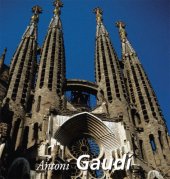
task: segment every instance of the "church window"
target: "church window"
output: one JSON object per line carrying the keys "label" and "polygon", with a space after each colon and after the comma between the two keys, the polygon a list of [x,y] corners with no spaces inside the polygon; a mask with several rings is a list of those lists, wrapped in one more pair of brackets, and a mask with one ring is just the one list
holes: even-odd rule
{"label": "church window", "polygon": [[158,131],[158,137],[160,144],[162,150],[163,148],[163,143],[162,132],[160,131]]}
{"label": "church window", "polygon": [[14,147],[17,139],[17,137],[18,133],[20,124],[21,123],[21,119],[18,118],[17,121],[15,121],[13,133],[12,138],[12,143]]}
{"label": "church window", "polygon": [[139,140],[139,144],[142,158],[144,159],[145,158],[144,154],[143,141],[144,140]]}
{"label": "church window", "polygon": [[[76,139],[71,143],[69,147],[70,151],[74,157],[78,158],[79,156],[84,155],[90,155],[90,160],[94,159],[99,157],[100,152],[100,148],[98,144],[94,138],[90,136],[84,135]],[[91,170],[90,168],[89,172],[92,177],[96,178],[100,178],[104,176],[104,171],[102,169],[96,170]]]}
{"label": "church window", "polygon": [[33,131],[34,129],[33,135],[33,139],[37,140],[38,138],[38,123],[35,123],[34,126]]}
{"label": "church window", "polygon": [[23,148],[27,148],[28,141],[29,127],[27,125],[24,130],[24,132],[22,142],[22,146]]}
{"label": "church window", "polygon": [[73,140],[69,146],[70,151],[74,156],[74,157],[78,158],[81,155],[85,155],[83,154],[90,155],[90,159],[93,159],[98,157],[100,153],[100,149],[98,144],[95,139],[90,136],[83,135],[83,136],[76,138],[78,139]]}
{"label": "church window", "polygon": [[150,134],[149,137],[151,147],[153,152],[157,151],[156,150],[156,145],[155,140],[153,134]]}
{"label": "church window", "polygon": [[41,96],[38,96],[38,99],[36,112],[39,112],[40,110],[41,98]]}

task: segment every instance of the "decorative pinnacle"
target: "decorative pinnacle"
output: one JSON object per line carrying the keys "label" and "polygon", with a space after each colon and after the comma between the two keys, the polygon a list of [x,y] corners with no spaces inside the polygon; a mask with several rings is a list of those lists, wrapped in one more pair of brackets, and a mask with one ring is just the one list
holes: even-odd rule
{"label": "decorative pinnacle", "polygon": [[42,13],[42,8],[39,6],[37,5],[32,7],[33,16],[31,18],[31,22],[34,22],[32,23],[37,22],[39,21],[39,14]]}
{"label": "decorative pinnacle", "polygon": [[102,16],[103,12],[101,8],[98,7],[93,10],[93,11],[96,15],[96,19],[97,23],[101,23],[103,19],[102,20]]}
{"label": "decorative pinnacle", "polygon": [[119,28],[119,32],[120,36],[122,42],[125,42],[127,35],[126,30],[125,32],[125,27],[126,27],[125,23],[121,21],[117,21],[119,22],[116,22],[116,26]]}
{"label": "decorative pinnacle", "polygon": [[55,7],[54,11],[52,12],[56,15],[60,15],[61,13],[60,8],[63,7],[63,3],[59,0],[55,0],[53,3],[53,4]]}

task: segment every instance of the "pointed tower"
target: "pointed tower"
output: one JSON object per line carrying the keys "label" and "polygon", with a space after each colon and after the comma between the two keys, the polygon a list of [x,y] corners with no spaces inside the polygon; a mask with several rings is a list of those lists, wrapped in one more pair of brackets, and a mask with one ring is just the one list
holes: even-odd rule
{"label": "pointed tower", "polygon": [[35,93],[35,102],[33,107],[33,111],[35,118],[35,120],[39,120],[44,118],[44,115],[46,115],[49,113],[49,109],[54,109],[58,110],[62,108],[63,96],[64,92],[63,91],[63,87],[65,80],[65,54],[63,37],[62,26],[60,18],[60,9],[63,5],[61,1],[60,0],[56,0],[54,3],[55,8],[54,11],[54,15],[49,25],[48,31],[43,45],[42,50],[40,61],[38,74]]}
{"label": "pointed tower", "polygon": [[10,68],[9,87],[5,98],[3,107],[2,111],[3,115],[3,121],[7,123],[8,124],[8,128],[9,132],[11,130],[10,134],[12,142],[12,146],[14,147],[19,145],[24,123],[25,114],[28,102],[29,97],[31,92],[31,87],[34,80],[34,72],[36,64],[37,46],[37,24],[39,19],[39,15],[42,11],[40,7],[39,6],[35,6],[32,8],[33,16],[31,17],[31,21],[25,32],[22,37],[22,39],[13,57]]}
{"label": "pointed tower", "polygon": [[[108,33],[103,24],[102,19],[102,11],[99,7],[95,9],[97,25],[96,40],[96,48],[95,61],[96,69],[95,67],[96,73],[96,81],[98,85],[98,104],[102,103],[101,107],[105,103],[109,114],[108,119],[113,122],[113,124],[118,122],[122,125],[124,130],[126,134],[126,139],[122,142],[128,144],[129,148],[128,150],[138,157],[141,158],[142,155],[139,149],[139,140],[137,136],[137,131],[139,126],[135,126],[133,122],[133,116],[132,114],[134,110],[132,106],[129,104],[129,100],[127,96],[127,92],[125,89],[125,84],[122,71],[120,67],[120,62],[113,47]],[[139,173],[141,172],[139,167],[139,169],[137,169]],[[133,166],[133,170],[135,170],[135,166]],[[137,117],[135,112],[135,117]],[[135,174],[138,175],[140,174]]]}
{"label": "pointed tower", "polygon": [[0,58],[0,73],[1,73],[4,63],[6,53],[7,49],[5,48],[3,53]]}
{"label": "pointed tower", "polygon": [[116,24],[119,29],[119,32],[122,45],[122,57],[124,65],[124,75],[126,79],[127,85],[127,89],[130,95],[130,99],[131,103],[135,105],[138,111],[142,124],[144,131],[139,134],[141,147],[143,151],[143,158],[150,164],[154,167],[159,167],[165,174],[167,169],[167,165],[170,161],[170,156],[166,155],[169,150],[168,135],[166,125],[161,112],[156,96],[148,78],[141,64],[135,51],[130,43],[127,38],[127,34],[125,30],[125,24],[119,21]]}
{"label": "pointed tower", "polygon": [[95,63],[95,71],[96,81],[99,87],[98,96],[98,104],[103,103],[101,102],[106,101],[108,105],[108,109],[111,116],[112,117],[114,117],[122,113],[124,109],[122,109],[122,103],[126,104],[126,94],[124,86],[124,84],[121,72],[119,61],[115,51],[111,43],[111,41],[108,33],[102,21],[102,10],[99,8],[95,8],[94,11],[96,14],[97,27],[96,32],[96,42]]}
{"label": "pointed tower", "polygon": [[39,13],[41,13],[41,8],[37,6],[32,7],[33,17],[32,15],[31,20],[30,24],[27,28],[17,49],[13,57],[10,68],[10,79],[9,87],[6,98],[9,98],[14,105],[19,105],[23,107],[24,109],[25,107],[26,109],[27,103],[31,89],[31,85],[33,80],[33,74],[36,63],[37,43],[37,25],[39,18]]}

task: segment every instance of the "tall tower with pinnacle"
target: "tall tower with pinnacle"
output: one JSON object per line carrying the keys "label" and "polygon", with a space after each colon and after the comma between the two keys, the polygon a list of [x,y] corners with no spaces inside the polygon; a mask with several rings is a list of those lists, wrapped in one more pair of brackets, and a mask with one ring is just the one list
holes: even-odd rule
{"label": "tall tower with pinnacle", "polygon": [[[167,165],[169,165],[170,160],[170,156],[165,154],[170,150],[168,140],[168,136],[166,124],[164,119],[159,105],[154,91],[148,78],[147,75],[142,66],[135,51],[127,38],[127,34],[125,30],[125,24],[119,20],[116,24],[119,29],[119,32],[122,45],[122,58],[124,66],[124,75],[126,79],[127,86],[127,90],[129,94],[131,103],[137,108],[143,131],[139,133],[140,140],[141,150],[143,150],[142,155],[145,160],[151,165],[155,167],[158,167],[165,172],[168,171]],[[138,126],[138,121],[134,119],[134,123]]]}
{"label": "tall tower with pinnacle", "polygon": [[[119,30],[122,47],[122,61],[119,60],[103,21],[103,13],[102,9],[98,7],[93,10],[96,15],[95,58],[95,82],[79,79],[66,79],[64,36],[60,17],[63,4],[60,0],[55,0],[53,4],[54,8],[53,15],[42,47],[38,46],[37,31],[39,15],[43,10],[38,6],[34,6],[32,9],[33,14],[30,23],[22,37],[21,41],[12,59],[9,69],[4,63],[6,49],[0,59],[0,107],[0,178],[15,179],[102,179],[170,179],[170,157],[169,153],[170,141],[167,131],[165,120],[162,115],[157,99],[146,73],[143,68],[134,49],[128,40],[124,22],[118,21],[116,24]],[[90,102],[93,95],[97,105],[93,107]],[[40,54],[40,61],[36,60]]]}
{"label": "tall tower with pinnacle", "polygon": [[[111,43],[109,35],[104,25],[103,26],[102,10],[99,8],[95,8],[94,11],[96,14],[96,20],[97,24],[96,33],[96,45],[95,60],[95,64],[96,82],[99,86],[98,99],[100,103],[105,101],[108,105],[109,114],[113,117],[119,113],[123,113],[124,108],[123,104],[126,100],[127,95],[125,89],[123,78],[121,72],[119,61],[116,53]],[[114,108],[118,109],[116,110],[115,111],[115,115],[112,109]]]}
{"label": "tall tower with pinnacle", "polygon": [[62,28],[62,24],[60,19],[60,15],[61,13],[60,9],[63,5],[61,1],[57,0],[54,3],[55,8],[54,11],[54,15],[49,25],[48,31],[43,45],[41,55],[39,67],[35,92],[35,101],[33,109],[34,113],[38,119],[38,117],[39,113],[41,116],[48,114],[49,110],[52,109],[60,109],[63,107],[64,101],[63,95],[64,93],[63,89],[65,82],[65,53],[63,35]]}
{"label": "tall tower with pinnacle", "polygon": [[8,127],[9,135],[11,138],[11,144],[14,149],[15,149],[21,145],[22,141],[22,135],[24,128],[26,109],[27,111],[28,101],[31,93],[32,85],[34,81],[35,76],[34,75],[36,66],[37,46],[37,24],[39,19],[39,15],[41,12],[41,8],[38,6],[34,6],[32,9],[33,15],[31,19],[30,23],[22,37],[21,41],[15,53],[11,62],[9,74],[9,85],[6,96],[4,100],[3,109],[3,114],[2,121],[6,123],[7,123]]}

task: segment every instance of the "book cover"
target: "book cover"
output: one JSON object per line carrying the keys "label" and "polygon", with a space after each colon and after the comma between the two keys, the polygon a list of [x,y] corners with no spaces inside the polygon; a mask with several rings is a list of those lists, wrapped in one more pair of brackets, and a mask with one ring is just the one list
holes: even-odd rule
{"label": "book cover", "polygon": [[169,153],[170,147],[170,141],[168,130],[170,125],[169,118],[170,85],[169,80],[170,55],[169,36],[170,1],[164,0],[78,0],[57,0],[53,1],[39,0],[27,0],[23,1],[17,0],[0,0],[0,101],[0,178],[15,179],[70,179],[92,179],[96,178],[105,179],[151,179],[155,178],[162,179],[170,179],[170,157]]}

